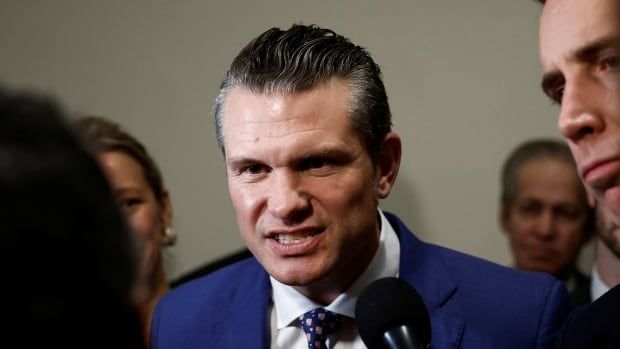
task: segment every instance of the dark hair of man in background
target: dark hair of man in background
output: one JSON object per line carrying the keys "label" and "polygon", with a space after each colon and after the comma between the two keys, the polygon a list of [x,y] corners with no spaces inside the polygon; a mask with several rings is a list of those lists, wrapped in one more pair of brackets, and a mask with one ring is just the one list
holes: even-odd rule
{"label": "dark hair of man in background", "polygon": [[14,94],[0,89],[0,219],[3,233],[0,242],[0,264],[4,266],[3,275],[5,282],[2,288],[3,341],[23,348],[50,347],[73,348],[143,348],[140,325],[130,299],[135,273],[135,260],[133,242],[100,169],[63,122],[62,113],[55,104],[44,98]]}
{"label": "dark hair of man in background", "polygon": [[502,168],[501,185],[502,190],[501,195],[501,201],[505,204],[510,204],[514,199],[518,191],[517,184],[518,171],[522,165],[532,160],[549,158],[553,159],[557,159],[565,162],[572,167],[577,167],[569,148],[563,143],[558,141],[541,139],[529,141],[521,145],[511,153],[505,162]]}
{"label": "dark hair of man in background", "polygon": [[[391,115],[384,85],[381,79],[380,68],[374,62],[366,50],[330,30],[311,26],[294,25],[286,31],[276,28],[272,28],[251,41],[234,60],[221,85],[215,106],[216,135],[220,148],[225,151],[222,130],[222,109],[229,91],[236,87],[241,87],[257,94],[294,93],[308,90],[335,77],[343,78],[352,88],[353,99],[350,106],[350,115],[353,127],[366,137],[367,145],[372,158],[375,158],[380,143],[391,129]],[[288,45],[299,46],[297,50],[291,51]]]}

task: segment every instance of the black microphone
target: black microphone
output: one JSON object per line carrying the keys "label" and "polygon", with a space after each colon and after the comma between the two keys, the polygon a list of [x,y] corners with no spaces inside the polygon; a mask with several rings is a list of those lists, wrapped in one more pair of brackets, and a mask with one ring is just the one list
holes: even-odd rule
{"label": "black microphone", "polygon": [[414,288],[406,282],[394,277],[386,277],[372,282],[361,293],[356,305],[355,313],[357,328],[362,340],[369,349],[426,349],[430,347],[431,334],[430,319],[426,308],[420,296]]}

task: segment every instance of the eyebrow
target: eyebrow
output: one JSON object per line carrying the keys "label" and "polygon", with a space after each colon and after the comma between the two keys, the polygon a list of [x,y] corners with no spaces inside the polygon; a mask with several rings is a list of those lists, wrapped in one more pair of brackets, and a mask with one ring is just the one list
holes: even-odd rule
{"label": "eyebrow", "polygon": [[547,73],[544,74],[541,84],[541,87],[543,91],[547,96],[551,97],[551,93],[550,91],[553,87],[557,85],[558,82],[563,80],[564,79],[563,75],[560,71],[556,70],[551,72]]}
{"label": "eyebrow", "polygon": [[[620,35],[611,35],[602,37],[582,47],[578,48],[571,52],[570,57],[575,57],[570,60],[585,62],[590,61],[597,57],[600,53],[602,51],[610,47],[620,46]],[[563,75],[559,70],[555,70],[544,74],[541,84],[543,91],[548,94],[547,91],[557,84],[557,82],[564,79]]]}
{"label": "eyebrow", "polygon": [[142,192],[140,189],[132,187],[121,187],[113,189],[113,193],[116,195],[133,194],[141,194]]}
{"label": "eyebrow", "polygon": [[225,163],[227,168],[236,169],[246,166],[251,164],[260,163],[260,161],[256,159],[247,157],[237,157],[233,158],[230,158],[226,159]]}
{"label": "eyebrow", "polygon": [[[290,159],[293,163],[298,163],[316,157],[339,158],[346,156],[347,152],[339,148],[324,147],[326,148],[322,148],[308,151],[308,150],[301,151]],[[230,157],[226,162],[227,167],[235,169],[246,166],[252,164],[262,163],[264,162],[256,158],[248,157]]]}

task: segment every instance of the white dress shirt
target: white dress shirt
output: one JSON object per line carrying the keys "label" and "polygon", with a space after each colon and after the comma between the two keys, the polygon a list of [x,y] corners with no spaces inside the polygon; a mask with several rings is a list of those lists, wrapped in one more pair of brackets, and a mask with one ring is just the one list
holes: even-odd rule
{"label": "white dress shirt", "polygon": [[592,270],[590,290],[591,297],[591,301],[594,301],[611,289],[610,287],[605,284],[597,270],[596,263]]}
{"label": "white dress shirt", "polygon": [[[367,268],[353,284],[345,292],[341,294],[331,303],[323,308],[328,310],[352,318],[343,323],[336,334],[329,336],[326,343],[328,349],[361,349],[366,348],[357,332],[354,321],[355,304],[360,293],[370,282],[383,277],[397,277],[399,273],[400,245],[397,235],[379,208],[378,213],[380,217],[381,229],[379,245],[376,253]],[[271,277],[273,305],[270,310],[271,328],[271,349],[308,349],[308,343],[304,332],[297,324],[296,319],[306,312],[321,306],[304,296],[293,287],[281,283]]]}

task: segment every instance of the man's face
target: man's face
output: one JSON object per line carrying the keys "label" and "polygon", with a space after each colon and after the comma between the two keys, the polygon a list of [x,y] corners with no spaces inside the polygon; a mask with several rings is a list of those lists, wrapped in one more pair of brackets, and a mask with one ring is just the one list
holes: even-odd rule
{"label": "man's face", "polygon": [[588,190],[599,203],[608,207],[615,216],[614,220],[620,220],[620,2],[616,0],[551,0],[544,6],[540,29],[540,53],[544,73],[543,88],[548,95],[561,106],[558,127],[567,140],[577,163],[580,174]]}
{"label": "man's face", "polygon": [[512,251],[518,268],[523,270],[542,271],[563,279],[571,271],[580,248],[586,240],[588,233],[585,229],[588,216],[588,209],[581,182],[573,167],[561,160],[550,158],[532,159],[524,164],[517,171],[517,193],[512,204],[502,207],[501,218],[502,226],[509,237]]}
{"label": "man's face", "polygon": [[378,245],[379,231],[377,216],[377,197],[387,197],[391,184],[387,185],[379,166],[373,166],[362,135],[352,129],[348,115],[351,92],[347,84],[337,78],[327,83],[300,93],[267,95],[255,94],[243,88],[234,88],[227,96],[223,111],[223,131],[229,193],[236,212],[238,226],[247,246],[269,273],[280,282],[295,286],[304,294],[315,298],[333,288],[348,286],[366,267],[374,255]]}

